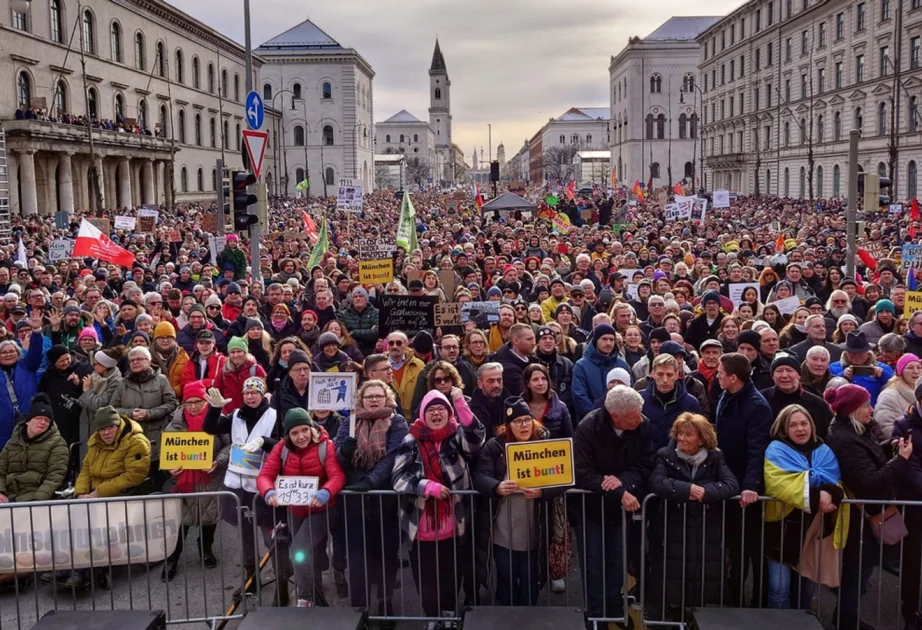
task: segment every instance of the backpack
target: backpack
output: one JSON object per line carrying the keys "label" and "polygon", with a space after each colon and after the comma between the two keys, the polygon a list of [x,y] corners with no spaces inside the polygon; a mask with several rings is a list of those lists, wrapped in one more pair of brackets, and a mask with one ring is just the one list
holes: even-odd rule
{"label": "backpack", "polygon": [[[322,467],[325,468],[325,464],[327,456],[327,447],[329,440],[318,443],[318,456]],[[290,449],[284,444],[281,453],[281,472],[284,473],[287,460],[290,454]]]}

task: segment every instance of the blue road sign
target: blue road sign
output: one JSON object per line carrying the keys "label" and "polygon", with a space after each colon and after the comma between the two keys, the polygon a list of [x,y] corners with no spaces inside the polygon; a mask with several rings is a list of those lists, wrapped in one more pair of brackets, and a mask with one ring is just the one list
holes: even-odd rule
{"label": "blue road sign", "polygon": [[253,130],[260,130],[263,124],[265,115],[263,100],[256,91],[250,91],[247,95],[245,103],[245,113],[248,126]]}

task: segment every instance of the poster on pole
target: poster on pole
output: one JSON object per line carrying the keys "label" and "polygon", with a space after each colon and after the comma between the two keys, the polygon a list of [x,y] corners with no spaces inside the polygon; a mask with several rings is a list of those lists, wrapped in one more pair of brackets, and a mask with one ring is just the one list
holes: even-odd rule
{"label": "poster on pole", "polygon": [[437,296],[416,296],[382,295],[379,300],[379,336],[384,339],[392,331],[402,331],[412,337],[417,331],[434,329],[434,307],[438,300]]}
{"label": "poster on pole", "polygon": [[903,319],[907,320],[912,317],[913,314],[922,310],[922,291],[906,291],[905,296]]}
{"label": "poster on pole", "polygon": [[337,197],[337,210],[358,213],[362,211],[364,189],[363,182],[356,180],[344,178],[339,180],[339,187]]}
{"label": "poster on pole", "polygon": [[380,260],[392,258],[396,250],[396,246],[393,239],[367,238],[357,238],[359,255],[362,260]]}
{"label": "poster on pole", "polygon": [[730,199],[728,190],[715,190],[712,194],[713,205],[712,207],[716,209],[719,208],[726,208],[730,207]]}
{"label": "poster on pole", "polygon": [[708,200],[704,199],[696,198],[692,205],[692,207],[690,219],[695,222],[703,223],[705,218],[708,204]]}
{"label": "poster on pole", "polygon": [[71,257],[73,249],[74,241],[69,239],[60,239],[55,241],[50,245],[48,254],[50,263],[69,259]]}
{"label": "poster on pole", "polygon": [[757,283],[729,283],[728,288],[729,298],[736,309],[743,301],[743,297],[747,288],[751,288],[755,289],[758,298],[761,286]]}
{"label": "poster on pole", "polygon": [[506,458],[508,469],[508,478],[522,488],[536,488],[574,486],[575,482],[573,443],[572,438],[516,443],[506,444]]}
{"label": "poster on pole", "polygon": [[901,271],[904,276],[909,269],[922,269],[922,244],[905,244],[902,246],[901,259]]}
{"label": "poster on pole", "polygon": [[471,301],[462,304],[461,319],[461,324],[473,321],[479,324],[486,323],[492,324],[499,322],[499,310],[502,303],[497,301]]}
{"label": "poster on pole", "polygon": [[335,411],[355,408],[356,382],[356,372],[310,372],[308,410],[326,410]]}
{"label": "poster on pole", "polygon": [[116,230],[124,229],[129,230],[135,230],[137,221],[136,217],[126,216],[116,216],[114,221],[114,225]]}

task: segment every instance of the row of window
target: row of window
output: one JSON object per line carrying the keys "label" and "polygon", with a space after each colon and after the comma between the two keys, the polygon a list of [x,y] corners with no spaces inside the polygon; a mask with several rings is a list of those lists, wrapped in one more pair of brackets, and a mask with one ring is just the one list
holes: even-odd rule
{"label": "row of window", "polygon": [[[579,145],[581,142],[581,138],[579,134],[575,133],[570,135],[570,144]],[[586,134],[585,145],[592,145],[592,134]],[[559,144],[566,144],[566,134],[560,134],[559,139]]]}
{"label": "row of window", "polygon": [[[916,198],[918,194],[918,164],[914,160],[907,163],[906,178],[906,198]],[[823,166],[817,166],[813,183],[813,193],[815,197],[823,198],[827,196],[825,174]],[[828,196],[835,198],[843,196],[842,181],[842,167],[838,164],[834,164],[832,171],[832,187]],[[802,198],[808,197],[808,172],[806,167],[800,166],[797,197]],[[790,177],[790,169],[786,167],[783,172],[781,186],[781,195],[786,196],[792,196],[793,192],[791,188]],[[714,173],[716,187],[724,185],[733,190],[732,173]],[[772,177],[771,170],[767,169],[764,174],[764,187],[760,192],[771,195],[771,187]],[[881,161],[877,166],[877,171],[880,176],[887,176],[887,166]]]}
{"label": "row of window", "polygon": [[[283,90],[274,94],[272,85],[268,83],[263,84],[263,100],[271,106],[274,96],[288,92],[291,96],[291,108],[295,110],[295,102],[303,100],[303,96],[302,85],[296,81],[292,86],[290,90]],[[321,86],[321,100],[333,100],[333,85],[328,81],[324,81]]]}
{"label": "row of window", "polygon": [[[399,134],[399,143],[403,143],[405,142],[410,143],[409,136],[404,134]],[[419,143],[419,138],[418,134],[413,134],[412,139],[412,143]],[[392,143],[392,137],[390,134],[386,134],[385,139],[385,143]]]}
{"label": "row of window", "polygon": [[[661,178],[661,168],[659,162],[653,162],[650,166],[650,178],[657,179]],[[692,162],[686,162],[684,166],[684,177],[693,177],[694,170],[694,166]]]}
{"label": "row of window", "polygon": [[[303,147],[305,144],[305,131],[304,127],[300,125],[296,125],[293,130],[293,145],[297,147]],[[334,128],[330,125],[325,125],[322,129],[322,146],[334,146]]]}
{"label": "row of window", "polygon": [[[85,53],[92,55],[99,55],[95,16],[91,9],[85,7],[81,16],[80,25],[80,45]],[[50,10],[51,39],[57,43],[67,44],[62,0],[50,0],[49,6]],[[120,22],[113,20],[109,28],[110,50],[110,59],[117,63],[124,63],[123,32]],[[134,55],[134,67],[139,71],[148,72],[146,41],[143,32],[137,31],[133,37]],[[163,41],[157,41],[155,48],[155,54],[152,71],[162,79],[168,77],[168,61]],[[185,84],[185,70],[184,55],[182,49],[176,49],[174,56],[173,78],[177,83]],[[30,14],[13,12],[13,27],[31,33]],[[202,90],[200,60],[196,55],[192,57],[192,87]],[[216,91],[215,65],[209,62],[207,66],[207,91],[213,95]],[[226,68],[221,70],[220,96],[230,98],[228,73]],[[233,101],[241,102],[240,74],[235,73],[233,79]]]}
{"label": "row of window", "polygon": [[[662,113],[655,117],[651,114],[648,114],[645,120],[645,139],[664,139],[667,137],[666,132],[666,116]],[[678,135],[679,139],[693,139],[697,138],[697,133],[698,119],[696,114],[688,116],[683,112],[678,118]],[[623,127],[616,127],[616,137],[618,142],[622,141],[621,135]]]}

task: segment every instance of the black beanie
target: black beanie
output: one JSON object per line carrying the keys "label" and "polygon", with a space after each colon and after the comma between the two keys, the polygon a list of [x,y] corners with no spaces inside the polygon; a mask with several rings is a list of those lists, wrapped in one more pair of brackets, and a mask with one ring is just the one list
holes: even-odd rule
{"label": "black beanie", "polygon": [[507,424],[516,418],[525,416],[533,418],[534,416],[528,404],[520,397],[510,397],[505,399],[504,403],[505,409],[503,421]]}
{"label": "black beanie", "polygon": [[49,366],[53,366],[61,357],[70,353],[67,347],[61,344],[52,345],[47,352],[46,356]]}
{"label": "black beanie", "polygon": [[39,393],[34,396],[32,400],[28,417],[29,420],[40,416],[45,417],[54,422],[53,408],[49,396],[44,393]]}
{"label": "black beanie", "polygon": [[658,327],[651,330],[650,335],[650,340],[657,340],[663,343],[667,342],[671,340],[671,336],[669,332],[663,327]]}
{"label": "black beanie", "polygon": [[433,352],[434,345],[432,335],[426,331],[420,331],[414,338],[412,344],[413,349],[417,354],[428,355]]}
{"label": "black beanie", "polygon": [[773,374],[776,369],[782,366],[786,366],[790,367],[799,373],[801,367],[801,363],[796,355],[790,352],[782,350],[778,350],[774,355],[771,364],[771,373]]}
{"label": "black beanie", "polygon": [[757,332],[750,330],[746,330],[739,333],[738,344],[747,344],[758,350],[761,345],[761,336]]}
{"label": "black beanie", "polygon": [[288,363],[289,370],[295,365],[301,363],[305,363],[310,364],[311,362],[306,353],[300,349],[296,349],[291,352],[289,356]]}

